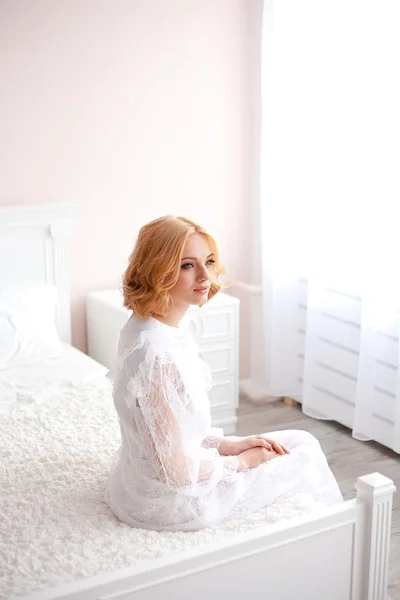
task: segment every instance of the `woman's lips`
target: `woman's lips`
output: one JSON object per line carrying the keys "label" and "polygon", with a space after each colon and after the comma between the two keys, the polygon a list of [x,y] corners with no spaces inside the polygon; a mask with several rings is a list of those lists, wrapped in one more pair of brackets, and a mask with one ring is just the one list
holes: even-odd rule
{"label": "woman's lips", "polygon": [[208,292],[209,288],[207,287],[203,287],[205,288],[199,288],[194,290],[195,292],[203,294],[207,292]]}

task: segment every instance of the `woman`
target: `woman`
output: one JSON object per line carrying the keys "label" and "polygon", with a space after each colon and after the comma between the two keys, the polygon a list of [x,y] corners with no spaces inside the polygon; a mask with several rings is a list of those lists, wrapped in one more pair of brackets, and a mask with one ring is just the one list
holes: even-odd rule
{"label": "woman", "polygon": [[110,475],[105,495],[106,501],[119,519],[133,526],[163,531],[194,530],[223,523],[227,520],[243,516],[275,501],[299,492],[309,493],[316,499],[330,504],[343,499],[317,440],[305,431],[282,431],[244,438],[232,437],[220,438],[207,434],[211,425],[207,392],[211,386],[209,370],[199,357],[198,348],[190,335],[178,327],[190,305],[203,305],[220,290],[218,275],[224,273],[213,238],[200,226],[185,218],[168,216],[157,219],[142,227],[123,279],[124,305],[134,312],[120,333],[114,385],[114,401],[120,422],[122,444]]}

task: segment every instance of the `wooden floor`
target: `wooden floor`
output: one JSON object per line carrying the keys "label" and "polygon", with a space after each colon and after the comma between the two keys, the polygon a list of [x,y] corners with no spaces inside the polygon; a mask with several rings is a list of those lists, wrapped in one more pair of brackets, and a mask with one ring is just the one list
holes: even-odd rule
{"label": "wooden floor", "polygon": [[392,451],[374,442],[361,442],[352,438],[350,430],[332,421],[315,420],[301,413],[301,406],[286,406],[281,399],[264,405],[255,404],[241,398],[238,414],[239,418],[236,435],[247,435],[285,429],[303,429],[311,433],[318,438],[341,489],[343,495],[346,500],[355,497],[354,483],[359,476],[374,472],[379,472],[393,480],[397,488],[394,498],[392,520],[391,552],[389,570],[389,594],[393,600],[400,600],[400,456]]}

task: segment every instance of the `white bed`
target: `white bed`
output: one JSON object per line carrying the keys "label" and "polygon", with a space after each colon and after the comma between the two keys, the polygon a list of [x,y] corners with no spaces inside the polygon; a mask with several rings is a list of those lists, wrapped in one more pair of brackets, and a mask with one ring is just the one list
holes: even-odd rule
{"label": "white bed", "polygon": [[372,474],[357,481],[357,498],[330,508],[320,507],[304,496],[285,504],[275,504],[256,513],[246,520],[233,522],[220,528],[191,533],[161,533],[133,529],[117,521],[103,501],[102,493],[113,455],[119,444],[119,432],[105,369],[70,346],[66,237],[72,213],[68,207],[0,208],[0,276],[3,283],[55,283],[59,294],[57,327],[66,349],[64,357],[49,360],[34,366],[0,370],[0,417],[3,434],[1,443],[0,534],[0,597],[42,600],[53,598],[77,599],[114,598],[149,600],[166,597],[198,599],[228,597],[240,599],[249,594],[276,600],[306,599],[311,600],[385,600],[386,595],[393,482],[382,475]]}

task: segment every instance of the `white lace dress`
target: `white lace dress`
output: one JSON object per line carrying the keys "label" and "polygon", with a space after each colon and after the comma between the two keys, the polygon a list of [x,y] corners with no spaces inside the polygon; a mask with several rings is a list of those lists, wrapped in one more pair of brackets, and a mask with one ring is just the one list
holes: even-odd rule
{"label": "white lace dress", "polygon": [[211,426],[209,402],[207,392],[212,385],[208,366],[200,359],[198,347],[191,335],[152,318],[144,319],[132,316],[121,331],[114,377],[114,403],[119,416],[122,442],[110,474],[105,494],[106,502],[120,520],[132,526],[163,531],[189,531],[222,524],[229,519],[238,518],[269,504],[297,493],[308,493],[315,499],[331,505],[343,499],[317,439],[305,431],[269,431],[268,435],[283,443],[291,450],[290,454],[279,456],[253,469],[237,472],[237,457],[221,456],[217,450],[221,438],[208,435]]}

